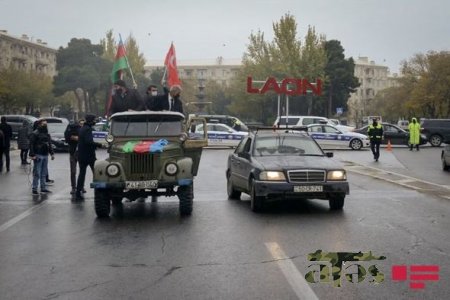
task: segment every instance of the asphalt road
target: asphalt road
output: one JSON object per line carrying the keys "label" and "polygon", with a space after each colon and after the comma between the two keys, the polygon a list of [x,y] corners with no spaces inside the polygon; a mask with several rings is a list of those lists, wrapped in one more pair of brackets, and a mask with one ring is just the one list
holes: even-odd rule
{"label": "asphalt road", "polygon": [[[229,149],[208,149],[204,151],[198,176],[195,181],[195,202],[193,216],[180,218],[176,198],[160,198],[159,203],[124,203],[123,212],[113,211],[110,220],[98,220],[93,207],[93,191],[88,189],[86,200],[80,203],[71,202],[67,154],[59,154],[50,165],[51,177],[56,181],[51,195],[31,196],[29,168],[19,167],[17,155],[10,173],[0,175],[0,299],[434,299],[447,299],[450,292],[448,281],[450,275],[449,200],[444,193],[437,194],[427,188],[407,188],[408,178],[423,179],[445,190],[450,175],[441,171],[438,156],[441,149],[427,148],[415,153],[396,148],[391,152],[383,152],[380,161],[375,165],[368,151],[335,151],[336,159],[343,160],[349,171],[350,193],[342,212],[329,211],[327,202],[319,200],[274,204],[266,213],[256,214],[251,212],[247,194],[239,201],[228,200],[226,195],[225,166]],[[317,250],[328,252],[369,252],[387,259],[360,263],[366,270],[375,263],[384,275],[384,282],[375,285],[370,275],[361,283],[351,283],[342,274],[340,287],[335,287],[332,282],[306,283],[305,274],[316,269],[306,257]],[[425,281],[425,289],[414,290],[409,287],[411,276],[404,281],[392,281],[391,267],[397,265],[439,265],[439,281]],[[355,263],[346,262],[345,273],[354,273]],[[391,180],[394,172],[399,179]]]}

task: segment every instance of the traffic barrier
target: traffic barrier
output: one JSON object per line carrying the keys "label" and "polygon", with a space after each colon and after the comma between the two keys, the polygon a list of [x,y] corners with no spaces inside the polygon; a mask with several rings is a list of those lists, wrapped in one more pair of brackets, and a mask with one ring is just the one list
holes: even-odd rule
{"label": "traffic barrier", "polygon": [[390,139],[389,138],[388,143],[386,149],[386,151],[392,151],[392,147]]}

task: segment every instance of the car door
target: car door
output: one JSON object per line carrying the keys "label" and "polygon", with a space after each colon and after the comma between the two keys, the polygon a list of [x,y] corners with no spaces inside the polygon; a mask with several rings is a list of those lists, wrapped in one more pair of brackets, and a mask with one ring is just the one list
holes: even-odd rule
{"label": "car door", "polygon": [[231,164],[233,182],[238,188],[243,190],[247,190],[248,184],[249,173],[251,169],[251,147],[252,139],[251,137],[247,137],[239,144],[231,158],[230,166]]}
{"label": "car door", "polygon": [[381,143],[386,144],[387,144],[390,139],[391,144],[402,145],[406,144],[407,143],[408,135],[406,132],[395,126],[389,124],[385,124],[383,125],[384,137],[385,137],[383,142]]}
{"label": "car door", "polygon": [[340,131],[333,127],[329,125],[322,125],[322,129],[324,133],[324,142],[326,146],[326,147],[331,148],[339,147],[348,146],[348,141],[345,140],[343,135]]}
{"label": "car door", "polygon": [[309,134],[322,148],[326,146],[325,135],[323,131],[323,126],[318,124],[316,125],[312,125],[308,126],[308,130]]}

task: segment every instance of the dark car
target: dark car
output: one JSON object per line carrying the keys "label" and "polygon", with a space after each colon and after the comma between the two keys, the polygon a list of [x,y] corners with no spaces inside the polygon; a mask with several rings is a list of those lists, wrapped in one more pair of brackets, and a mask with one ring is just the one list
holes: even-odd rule
{"label": "dark car", "polygon": [[[386,144],[390,141],[391,145],[402,145],[409,146],[409,132],[399,127],[399,126],[388,123],[382,123],[384,135],[384,140],[382,140],[382,144]],[[364,127],[354,130],[354,132],[362,133],[363,134],[367,134],[368,129],[368,125],[364,126]],[[420,145],[427,144],[428,140],[424,134],[420,134]]]}
{"label": "dark car", "polygon": [[6,122],[11,126],[12,130],[13,139],[16,139],[18,134],[18,130],[22,127],[24,121],[28,122],[29,130],[31,132],[34,123],[37,119],[36,117],[29,115],[2,115],[4,116],[1,116],[6,118]]}
{"label": "dark car", "polygon": [[68,124],[64,122],[65,123],[60,123],[52,122],[47,124],[48,131],[50,135],[51,139],[51,141],[54,151],[59,152],[68,152],[69,150],[69,146],[65,139],[64,133],[66,129]]}
{"label": "dark car", "polygon": [[422,133],[425,134],[428,139],[433,147],[439,147],[443,143],[450,143],[450,119],[422,119],[421,121]]}
{"label": "dark car", "polygon": [[349,193],[349,186],[346,176],[346,172],[341,164],[332,158],[332,153],[325,154],[315,140],[306,133],[272,129],[270,130],[258,130],[254,132],[250,132],[248,136],[244,138],[233,153],[229,155],[226,173],[228,195],[230,199],[239,199],[242,192],[249,194],[251,198],[251,209],[256,212],[262,210],[267,202],[277,201],[290,198],[299,200],[312,199],[324,199],[329,200],[330,209],[343,209],[345,196]]}
{"label": "dark car", "polygon": [[444,171],[450,171],[450,143],[448,143],[442,151],[441,155],[442,167]]}

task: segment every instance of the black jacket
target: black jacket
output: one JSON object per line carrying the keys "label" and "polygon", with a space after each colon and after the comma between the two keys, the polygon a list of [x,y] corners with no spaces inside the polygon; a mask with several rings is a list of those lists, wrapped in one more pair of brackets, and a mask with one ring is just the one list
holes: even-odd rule
{"label": "black jacket", "polygon": [[129,111],[127,110],[141,111],[145,109],[144,103],[138,91],[131,89],[125,92],[125,94],[121,95],[116,94],[112,96],[112,101],[110,109],[110,113],[111,115],[118,112]]}
{"label": "black jacket", "polygon": [[4,147],[5,149],[9,149],[10,147],[10,141],[12,137],[12,128],[9,124],[5,123],[0,123],[0,129],[3,133],[4,137]]}
{"label": "black jacket", "polygon": [[51,142],[51,138],[47,130],[43,130],[42,128],[37,128],[30,136],[30,147],[29,156],[32,157],[36,155],[43,155],[47,156],[49,153],[52,155],[54,154]]}
{"label": "black jacket", "polygon": [[101,147],[101,144],[94,142],[92,132],[93,130],[91,126],[85,123],[81,128],[79,132],[78,149],[78,162],[87,164],[95,162],[96,158],[95,150],[97,147]]}
{"label": "black jacket", "polygon": [[17,140],[18,148],[24,150],[29,149],[30,145],[30,134],[31,128],[27,125],[28,126],[23,126],[19,128],[18,132],[18,136]]}
{"label": "black jacket", "polygon": [[65,140],[69,145],[69,152],[70,154],[74,154],[75,153],[77,149],[78,141],[76,140],[71,139],[72,136],[74,136],[78,137],[81,126],[80,125],[76,123],[73,123],[68,125],[64,133],[65,139]]}
{"label": "black jacket", "polygon": [[[163,94],[165,95],[160,95],[153,97],[154,105],[153,109],[150,110],[158,111],[169,110],[169,94]],[[183,105],[179,97],[177,97],[173,99],[173,106],[171,110],[172,111],[183,113]]]}
{"label": "black jacket", "polygon": [[369,125],[368,130],[368,134],[367,134],[371,142],[381,142],[383,135],[383,128],[381,124],[377,124],[375,127],[372,123],[372,125]]}

